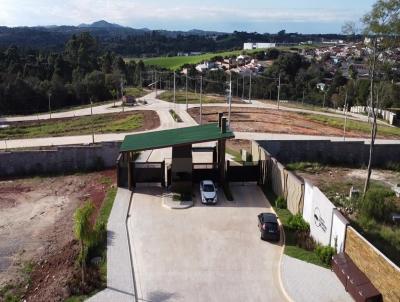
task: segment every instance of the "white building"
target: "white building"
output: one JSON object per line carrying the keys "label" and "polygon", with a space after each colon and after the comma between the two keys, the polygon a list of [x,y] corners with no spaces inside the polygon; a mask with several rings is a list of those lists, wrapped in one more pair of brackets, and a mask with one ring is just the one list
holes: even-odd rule
{"label": "white building", "polygon": [[246,50],[259,49],[263,49],[272,48],[276,47],[276,43],[244,43],[243,49]]}

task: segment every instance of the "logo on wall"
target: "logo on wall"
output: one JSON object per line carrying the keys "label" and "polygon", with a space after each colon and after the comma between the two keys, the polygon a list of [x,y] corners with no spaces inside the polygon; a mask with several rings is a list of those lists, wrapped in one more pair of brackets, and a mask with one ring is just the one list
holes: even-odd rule
{"label": "logo on wall", "polygon": [[321,216],[321,215],[319,207],[315,207],[314,212],[314,224],[318,227],[319,227],[325,232],[327,231],[327,227],[326,227],[324,219]]}

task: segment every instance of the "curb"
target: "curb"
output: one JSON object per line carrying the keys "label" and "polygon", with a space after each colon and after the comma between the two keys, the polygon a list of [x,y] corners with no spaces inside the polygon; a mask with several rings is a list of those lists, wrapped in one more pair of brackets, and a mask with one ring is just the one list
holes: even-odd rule
{"label": "curb", "polygon": [[[278,217],[278,221],[280,226],[282,237],[281,242],[282,240],[282,250],[280,255],[278,271],[278,278],[280,287],[283,294],[287,300],[287,301],[291,302],[295,302],[287,292],[283,284],[282,277],[282,269],[281,271],[282,266],[282,262],[284,253],[285,245],[285,234],[283,226],[279,218],[280,217]],[[277,214],[271,204],[271,209],[274,214],[278,216]]]}
{"label": "curb", "polygon": [[162,206],[165,208],[174,210],[174,209],[178,210],[181,209],[186,209],[190,208],[194,206],[194,202],[192,201],[182,201],[178,202],[174,201],[167,195],[168,196],[163,195],[162,198]]}

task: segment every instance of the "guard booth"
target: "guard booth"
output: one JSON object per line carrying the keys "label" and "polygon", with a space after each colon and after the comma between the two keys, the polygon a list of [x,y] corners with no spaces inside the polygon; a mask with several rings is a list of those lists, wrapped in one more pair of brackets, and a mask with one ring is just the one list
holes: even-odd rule
{"label": "guard booth", "polygon": [[[175,191],[191,191],[193,182],[205,179],[212,179],[221,183],[226,182],[226,163],[225,159],[226,141],[228,139],[234,138],[234,134],[227,126],[225,117],[220,113],[218,116],[218,123],[214,123],[189,127],[143,133],[126,136],[120,148],[120,154],[117,163],[118,186],[127,188],[133,190],[138,183],[147,182],[154,182],[169,186]],[[135,154],[142,151],[167,148],[171,146],[172,150],[171,164],[167,165],[164,158],[162,162],[146,162],[140,163],[135,160]],[[193,164],[193,152],[200,152],[207,151],[213,154],[211,163],[199,163]],[[193,148],[193,144],[205,143],[216,141],[216,148],[208,147],[203,148],[199,147]]]}

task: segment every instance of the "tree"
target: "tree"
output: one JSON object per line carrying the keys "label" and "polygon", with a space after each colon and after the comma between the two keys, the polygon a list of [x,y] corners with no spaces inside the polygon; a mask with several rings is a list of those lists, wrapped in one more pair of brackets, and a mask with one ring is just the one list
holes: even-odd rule
{"label": "tree", "polygon": [[379,63],[378,58],[383,52],[391,46],[393,42],[398,43],[400,31],[400,0],[378,0],[373,6],[372,11],[364,16],[363,21],[365,27],[364,32],[369,41],[368,45],[370,49],[369,62],[370,92],[369,106],[373,119],[371,131],[371,137],[369,155],[369,159],[366,179],[364,187],[364,197],[368,190],[372,171],[372,166],[374,151],[374,146],[378,128],[375,107],[377,100],[375,96],[375,85],[377,69]]}
{"label": "tree", "polygon": [[86,259],[89,245],[92,241],[94,236],[94,232],[90,220],[92,214],[94,210],[93,202],[87,201],[84,205],[80,207],[75,211],[74,218],[74,232],[76,237],[79,242],[80,246],[80,251],[81,273],[81,281],[83,287],[85,284],[85,279]]}

